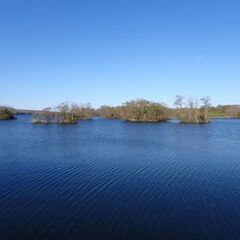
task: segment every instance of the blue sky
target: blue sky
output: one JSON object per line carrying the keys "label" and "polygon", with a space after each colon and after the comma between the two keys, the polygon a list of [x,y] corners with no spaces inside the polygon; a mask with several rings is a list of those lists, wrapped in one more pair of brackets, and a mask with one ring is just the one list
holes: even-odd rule
{"label": "blue sky", "polygon": [[54,106],[63,101],[82,103],[90,101],[95,108],[103,104],[116,105],[127,100],[142,97],[150,100],[165,102],[171,107],[177,94],[197,97],[209,95],[214,105],[240,103],[240,0],[143,0],[64,0],[45,0],[37,1],[15,0],[0,1],[0,105],[9,105],[20,108],[40,109],[47,106]]}

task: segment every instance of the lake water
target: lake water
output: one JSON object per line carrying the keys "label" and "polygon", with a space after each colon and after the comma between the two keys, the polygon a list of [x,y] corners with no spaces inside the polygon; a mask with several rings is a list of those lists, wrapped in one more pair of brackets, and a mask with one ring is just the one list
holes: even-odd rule
{"label": "lake water", "polygon": [[76,125],[31,125],[29,116],[19,116],[17,121],[0,121],[0,239],[34,239],[101,240],[114,239],[146,240],[153,239],[182,239],[187,240],[204,239],[240,239],[240,120],[215,120],[207,125],[184,125],[176,122],[160,123],[129,123],[116,120],[95,119],[90,121],[83,121]]}

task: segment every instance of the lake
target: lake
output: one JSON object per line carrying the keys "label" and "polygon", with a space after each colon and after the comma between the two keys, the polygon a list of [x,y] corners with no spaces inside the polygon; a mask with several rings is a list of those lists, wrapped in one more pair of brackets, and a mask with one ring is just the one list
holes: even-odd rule
{"label": "lake", "polygon": [[132,240],[167,239],[212,239],[240,239],[240,120],[213,120],[209,125],[185,125],[173,121],[165,123],[132,123],[116,120],[95,119],[74,125],[34,125],[30,123],[30,116],[18,116],[18,120],[8,121],[0,121],[0,238],[4,240],[13,239],[56,239],[81,240],[98,239],[128,239]]}

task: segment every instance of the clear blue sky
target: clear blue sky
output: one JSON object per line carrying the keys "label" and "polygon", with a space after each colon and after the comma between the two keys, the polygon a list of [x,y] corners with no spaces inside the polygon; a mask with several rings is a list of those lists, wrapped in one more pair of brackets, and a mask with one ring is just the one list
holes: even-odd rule
{"label": "clear blue sky", "polygon": [[63,101],[82,103],[89,102],[95,107],[105,104],[116,105],[130,99],[141,97],[156,101],[164,101],[171,107],[176,95],[197,96],[211,95],[213,105],[240,103],[240,0],[143,0],[41,0],[37,1],[15,0],[1,0],[0,6],[0,105],[5,104],[20,108],[40,109],[47,106],[53,106]]}

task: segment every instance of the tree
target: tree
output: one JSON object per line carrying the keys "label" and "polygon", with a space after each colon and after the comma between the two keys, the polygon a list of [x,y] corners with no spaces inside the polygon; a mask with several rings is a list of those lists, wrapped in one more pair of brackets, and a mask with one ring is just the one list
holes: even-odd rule
{"label": "tree", "polygon": [[204,115],[203,120],[204,122],[208,122],[208,117],[209,119],[208,115],[208,111],[211,106],[210,99],[210,97],[208,96],[204,97],[203,96],[200,100],[202,101],[203,105],[202,107],[204,111]]}
{"label": "tree", "polygon": [[132,100],[127,102],[122,105],[120,113],[121,118],[130,121],[166,121],[168,118],[168,113],[167,109],[164,105],[159,103],[153,102],[143,99],[135,99],[137,100]]}
{"label": "tree", "polygon": [[43,114],[45,118],[47,123],[50,123],[52,119],[52,116],[51,109],[52,108],[49,107],[45,108],[41,111],[43,111]]}
{"label": "tree", "polygon": [[101,108],[97,110],[97,114],[102,117],[108,119],[119,119],[120,117],[121,107],[117,106],[119,107],[113,107],[104,105],[100,107]]}
{"label": "tree", "polygon": [[177,94],[175,103],[178,113],[177,115],[181,123],[207,123],[209,120],[208,114],[208,110],[211,105],[210,102],[210,97],[204,97],[200,99],[202,103],[202,106],[199,106],[199,101],[197,98],[193,99],[194,98],[189,98],[187,102],[184,101],[184,97]]}
{"label": "tree", "polygon": [[57,111],[58,109],[59,114],[57,122],[62,123],[69,124],[76,123],[78,119],[77,118],[77,117],[73,112],[68,102],[64,102],[62,103],[57,106]]}
{"label": "tree", "polygon": [[185,122],[187,121],[186,106],[185,102],[184,101],[184,96],[178,95],[177,94],[174,104],[176,106],[177,110],[177,115],[181,122]]}
{"label": "tree", "polygon": [[86,103],[80,104],[79,105],[74,103],[73,105],[72,103],[71,109],[70,111],[79,119],[86,120],[91,119],[93,115],[93,110],[90,103]]}
{"label": "tree", "polygon": [[79,119],[89,119],[91,118],[93,114],[93,110],[90,103],[84,104],[79,104],[74,103],[70,106],[68,102],[63,102],[56,107],[54,112],[51,108],[45,108],[40,112],[37,113],[33,115],[32,122],[35,123],[57,123],[70,124],[77,123]]}
{"label": "tree", "polygon": [[177,108],[182,109],[183,109],[184,104],[185,106],[184,100],[184,96],[178,95],[177,94],[176,99],[174,104]]}

